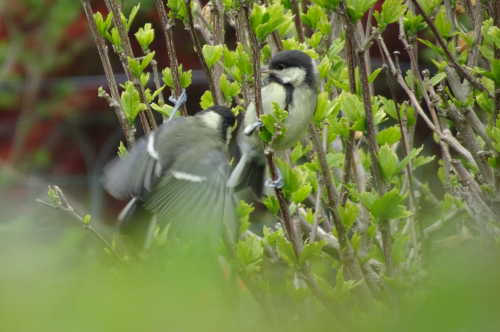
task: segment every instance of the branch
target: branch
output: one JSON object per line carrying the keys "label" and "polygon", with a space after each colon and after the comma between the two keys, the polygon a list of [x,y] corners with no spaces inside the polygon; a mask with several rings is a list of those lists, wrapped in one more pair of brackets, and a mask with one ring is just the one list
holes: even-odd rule
{"label": "branch", "polygon": [[[193,19],[191,11],[187,11],[188,22],[185,26],[189,33],[193,42],[195,47],[196,53],[201,64],[209,85],[209,89],[215,102],[216,100],[217,93],[215,89],[213,76],[204,58],[202,53],[202,49],[193,24]],[[190,8],[191,0],[185,0],[185,4],[186,8]]]}
{"label": "branch", "polygon": [[[213,27],[213,35],[214,45],[219,45],[224,46],[224,30],[223,32],[224,24],[224,5],[222,0],[211,0],[213,5],[212,7]],[[213,67],[213,79],[215,91],[215,95],[213,95],[213,100],[216,105],[224,105],[224,97],[220,85],[220,79],[224,71],[223,64],[224,54],[220,59]]]}
{"label": "branch", "polygon": [[[132,76],[128,68],[128,63],[127,58],[129,57],[133,59],[135,58],[125,28],[121,19],[121,11],[116,0],[105,0],[108,11],[113,13],[113,18],[112,20],[119,33],[124,53],[119,55],[121,61],[127,74],[127,77],[132,78]],[[139,115],[145,134],[149,134],[153,130],[157,128],[157,126],[152,113],[150,105],[145,95],[144,90],[139,80],[135,79],[131,80],[140,98],[140,102],[145,104],[147,108],[146,111],[139,111]]]}
{"label": "branch", "polygon": [[423,17],[426,22],[433,32],[438,42],[443,49],[446,54],[447,58],[452,62],[453,66],[458,71],[459,75],[463,77],[469,81],[475,88],[482,92],[486,90],[490,98],[495,98],[486,88],[482,83],[475,78],[462,66],[458,62],[455,56],[451,52],[448,47],[445,40],[443,39],[434,23],[431,19],[423,9],[417,0],[410,0],[415,6]]}
{"label": "branch", "polygon": [[79,222],[80,225],[94,235],[98,240],[102,242],[105,246],[119,262],[125,264],[124,260],[121,256],[106,239],[95,230],[89,223],[85,222],[85,219],[75,212],[72,206],[68,202],[66,198],[61,190],[58,186],[53,186],[53,190],[49,185],[49,190],[53,191],[58,198],[57,203],[48,203],[39,199],[36,199],[36,202],[47,206],[56,209],[61,210],[68,214],[74,219]]}
{"label": "branch", "polygon": [[[170,66],[171,71],[173,80],[173,94],[176,99],[178,99],[182,93],[182,89],[180,81],[180,77],[178,71],[178,64],[173,37],[172,28],[174,24],[174,20],[169,19],[167,15],[166,10],[162,1],[163,0],[155,0],[156,7],[160,18],[162,28],[164,32],[166,43]],[[184,103],[180,108],[181,114],[186,117],[187,115],[187,109]],[[191,11],[186,8],[186,12],[190,15]]]}
{"label": "branch", "polygon": [[115,80],[105,44],[98,31],[93,15],[89,0],[81,0],[87,18],[102,62],[112,97],[112,100],[108,100],[108,102],[114,109],[121,126],[129,149],[133,148],[135,145],[135,139],[134,135],[135,131],[135,127],[129,125],[128,121],[121,104],[119,101],[120,97],[117,85]]}
{"label": "branch", "polygon": [[[248,6],[242,4],[243,9],[250,39],[251,57],[253,69],[253,77],[254,101],[257,118],[260,118],[263,114],[262,97],[261,93],[260,80],[261,75],[260,68],[260,49],[258,41],[251,27],[250,20],[250,15]],[[281,215],[283,222],[283,226],[293,246],[296,256],[300,257],[300,250],[302,243],[299,243],[300,240],[293,230],[288,204],[281,188],[275,188],[275,195],[279,203]],[[272,181],[278,179],[277,167],[274,161],[273,156],[267,148],[267,144],[263,141],[264,151],[267,151],[266,158]]]}
{"label": "branch", "polygon": [[298,37],[299,43],[305,43],[304,32],[302,27],[302,23],[300,17],[300,11],[299,7],[298,0],[290,0],[291,5],[292,7],[292,11],[294,15],[293,20],[294,18],[294,25],[295,25]]}
{"label": "branch", "polygon": [[[357,47],[357,56],[360,80],[362,91],[366,123],[366,128],[367,134],[366,138],[368,142],[369,152],[372,165],[372,172],[380,198],[386,193],[386,188],[379,163],[376,156],[378,152],[378,145],[376,141],[375,127],[374,125],[370,91],[367,75],[367,69],[365,56],[365,50],[361,49],[359,44],[351,43],[353,50]],[[394,278],[394,264],[392,254],[392,243],[390,231],[390,225],[388,220],[384,220],[379,227],[382,234],[383,248],[386,265],[387,274],[390,278]],[[360,40],[355,27],[351,21],[347,13],[347,7],[345,1],[340,2],[339,12],[343,19],[346,30],[346,35],[348,39],[354,40]]]}

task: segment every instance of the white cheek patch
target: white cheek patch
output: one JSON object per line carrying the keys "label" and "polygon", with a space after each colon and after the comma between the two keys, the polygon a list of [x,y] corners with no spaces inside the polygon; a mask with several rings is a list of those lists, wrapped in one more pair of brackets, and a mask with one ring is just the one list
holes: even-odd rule
{"label": "white cheek patch", "polygon": [[184,180],[192,182],[202,182],[207,180],[207,178],[205,177],[200,176],[186,173],[182,172],[174,171],[172,173],[175,178],[179,180]]}
{"label": "white cheek patch", "polygon": [[148,138],[147,150],[150,156],[153,158],[157,160],[159,160],[159,155],[157,151],[155,150],[154,145],[154,140],[155,132],[151,132]]}
{"label": "white cheek patch", "polygon": [[276,71],[276,74],[280,80],[284,83],[288,83],[296,85],[300,85],[304,81],[306,74],[305,70],[301,68],[295,67],[291,67],[293,68],[287,68],[280,71]]}
{"label": "white cheek patch", "polygon": [[204,113],[201,117],[201,118],[205,123],[206,125],[215,130],[218,130],[220,125],[222,122],[221,116],[218,114],[212,111],[208,111],[210,112]]}

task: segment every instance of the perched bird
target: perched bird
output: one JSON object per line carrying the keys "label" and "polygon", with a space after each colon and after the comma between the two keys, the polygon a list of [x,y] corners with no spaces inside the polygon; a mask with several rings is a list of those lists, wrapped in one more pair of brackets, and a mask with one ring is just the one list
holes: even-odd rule
{"label": "perched bird", "polygon": [[119,215],[120,232],[132,235],[136,243],[147,248],[151,241],[155,223],[163,227],[170,224],[167,235],[188,241],[192,239],[196,242],[208,240],[213,246],[217,246],[222,237],[223,227],[227,227],[230,237],[236,234],[237,226],[234,202],[227,184],[230,172],[230,166],[227,159],[226,153],[232,130],[236,120],[231,110],[222,106],[213,106],[191,117],[179,117],[162,125],[148,136],[141,139],[123,160],[116,159],[104,169],[104,186],[111,195],[119,199],[134,197]]}
{"label": "perched bird", "polygon": [[[275,149],[279,151],[287,149],[295,145],[306,132],[316,110],[319,84],[319,72],[313,59],[305,53],[298,50],[289,50],[278,53],[274,56],[266,68],[262,68],[261,72],[270,74],[262,82],[262,99],[264,115],[273,112],[271,101],[276,103],[289,113],[283,124],[287,127],[285,137],[276,144]],[[245,113],[243,125],[238,134],[238,143],[242,153],[241,159],[233,171],[227,185],[237,191],[250,187],[257,196],[261,196],[263,188],[266,164],[262,141],[254,130],[258,125],[262,125],[256,114],[255,105],[251,103]],[[266,183],[267,186],[273,187],[280,186],[279,181]]]}

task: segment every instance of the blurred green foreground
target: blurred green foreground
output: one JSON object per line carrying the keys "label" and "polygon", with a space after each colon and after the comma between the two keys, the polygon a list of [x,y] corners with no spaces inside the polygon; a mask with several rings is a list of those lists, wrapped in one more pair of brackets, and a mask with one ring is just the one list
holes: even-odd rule
{"label": "blurred green foreground", "polygon": [[[275,331],[265,317],[263,310],[242,284],[229,279],[224,263],[198,253],[161,251],[141,265],[123,266],[104,253],[101,245],[88,233],[77,227],[66,227],[64,231],[33,231],[33,220],[20,220],[12,223],[0,224],[0,331],[247,331]],[[357,305],[342,307],[339,312],[349,318],[341,325],[311,297],[296,307],[289,295],[270,292],[282,330],[290,331],[500,331],[500,262],[497,248],[481,249],[473,239],[462,244],[459,249],[449,249],[444,255],[434,251],[426,284],[399,284],[393,288],[394,304],[391,309],[377,303],[372,314],[361,314]],[[414,287],[413,295],[398,296],[406,288]],[[63,221],[72,225],[72,220]]]}

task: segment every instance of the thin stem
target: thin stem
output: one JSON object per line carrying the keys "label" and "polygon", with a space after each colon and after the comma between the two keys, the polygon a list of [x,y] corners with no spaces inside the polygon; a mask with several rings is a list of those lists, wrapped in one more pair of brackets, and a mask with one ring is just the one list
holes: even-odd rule
{"label": "thin stem", "polygon": [[145,134],[149,134],[153,130],[157,128],[152,112],[139,80],[134,80],[128,66],[127,58],[129,57],[133,59],[135,58],[131,47],[130,41],[128,38],[126,30],[121,19],[121,11],[116,0],[105,0],[108,11],[113,13],[113,18],[112,20],[119,33],[124,53],[119,55],[121,61],[127,74],[128,79],[132,81],[136,91],[139,94],[140,102],[145,104],[147,108],[146,111],[139,111],[139,115]]}
{"label": "thin stem", "polygon": [[[180,81],[180,76],[178,72],[178,63],[174,44],[173,39],[172,27],[174,26],[174,20],[169,19],[167,15],[166,10],[162,1],[160,0],[155,0],[156,7],[160,18],[162,28],[164,32],[166,43],[170,66],[171,71],[173,80],[173,94],[176,99],[178,99],[182,93],[182,89]],[[180,107],[180,111],[183,116],[187,116],[187,110],[185,104]],[[186,9],[187,14],[191,16],[191,11]],[[189,6],[185,8],[191,8]]]}
{"label": "thin stem", "polygon": [[[222,0],[212,0],[213,5],[212,7],[213,29],[213,33],[214,45],[219,45],[224,46],[224,33],[223,29],[224,25],[224,6]],[[219,83],[222,75],[224,71],[223,65],[222,64],[224,60],[224,54],[221,58],[213,67],[213,79],[215,91],[215,94],[213,99],[215,104],[220,105],[224,105],[224,97]]]}
{"label": "thin stem", "polygon": [[129,125],[127,118],[119,101],[120,97],[117,84],[114,77],[110,61],[108,56],[107,49],[98,31],[93,15],[89,0],[81,0],[87,18],[102,62],[112,97],[112,101],[110,104],[114,109],[123,131],[128,148],[130,149],[135,146],[135,136],[134,138],[135,128],[133,125]]}
{"label": "thin stem", "polygon": [[[196,53],[201,64],[209,85],[209,89],[213,97],[216,98],[217,94],[215,89],[213,76],[203,56],[202,49],[193,24],[193,19],[191,11],[187,11],[188,22],[186,28],[190,35],[195,47]],[[186,9],[190,7],[191,0],[185,0]]]}
{"label": "thin stem", "polygon": [[[125,263],[122,257],[104,237],[88,223],[86,223],[84,218],[82,218],[79,214],[75,212],[73,208],[69,203],[63,193],[58,186],[54,186],[53,192],[59,197],[59,201],[56,203],[48,203],[39,199],[36,199],[36,203],[37,202],[55,209],[58,209],[63,211],[69,215],[74,219],[79,222],[80,225],[94,235],[98,240],[102,242],[105,246],[113,255],[120,263]],[[49,189],[53,190],[52,189],[49,185]]]}

